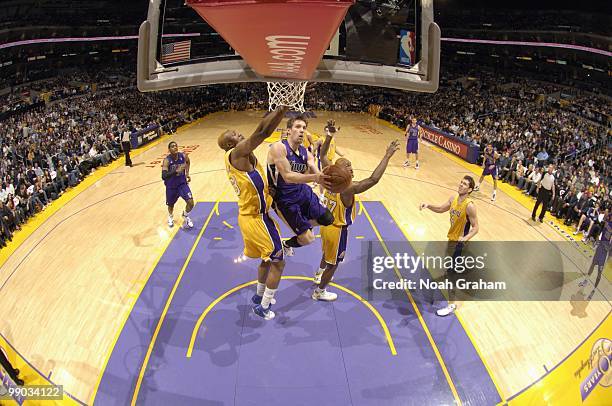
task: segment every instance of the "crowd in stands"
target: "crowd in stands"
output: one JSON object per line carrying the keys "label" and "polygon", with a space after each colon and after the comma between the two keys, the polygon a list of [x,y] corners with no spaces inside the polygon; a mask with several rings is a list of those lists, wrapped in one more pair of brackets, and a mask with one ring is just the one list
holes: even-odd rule
{"label": "crowd in stands", "polygon": [[536,10],[517,9],[511,6],[506,9],[502,8],[481,7],[472,7],[445,7],[442,11],[436,12],[436,21],[441,27],[457,29],[486,29],[490,31],[504,30],[523,31],[593,33],[606,35],[610,33],[605,14],[584,10],[584,12],[577,12],[578,8],[574,10],[567,10],[551,8],[547,10],[540,7]]}
{"label": "crowd in stands", "polygon": [[[180,126],[211,112],[222,110],[266,109],[268,96],[264,84],[218,85],[145,94],[138,92],[128,74],[107,72],[96,77],[85,74],[77,80],[55,79],[34,85],[30,88],[56,95],[45,103],[29,99],[29,108],[22,108],[0,118],[0,220],[0,247],[4,245],[28,218],[42,210],[68,188],[74,186],[99,166],[106,165],[120,155],[120,133],[126,129],[134,131],[156,124],[166,133],[172,133]],[[334,84],[318,84],[306,92],[305,105],[315,110],[367,112],[371,104],[381,105],[380,117],[404,128],[409,117],[416,117],[424,123],[484,147],[489,142],[502,154],[498,162],[501,179],[520,188],[530,195],[535,195],[538,179],[543,167],[550,163],[556,164],[557,194],[551,205],[552,212],[569,224],[583,225],[590,222],[580,218],[596,218],[595,225],[610,206],[610,185],[612,178],[608,129],[578,112],[559,109],[548,103],[542,104],[506,91],[510,88],[529,94],[533,89],[554,90],[549,85],[521,82],[509,87],[500,87],[484,75],[479,81],[445,80],[437,94],[416,94],[386,89]],[[22,93],[18,93],[0,98],[0,112]],[[582,105],[596,104],[592,96],[581,96]],[[95,89],[74,84],[98,83]],[[609,112],[609,102],[603,106]]]}
{"label": "crowd in stands", "polygon": [[[612,208],[612,169],[610,127],[591,120],[585,110],[580,110],[574,104],[574,110],[557,108],[549,104],[538,104],[525,98],[511,98],[497,87],[475,86],[466,86],[456,83],[442,89],[434,95],[400,95],[400,100],[384,100],[382,116],[402,127],[406,125],[406,117],[417,117],[425,124],[479,145],[482,152],[487,144],[491,143],[500,155],[497,165],[502,181],[515,185],[527,195],[536,198],[538,184],[544,173],[548,164],[555,164],[555,173],[557,192],[549,208],[553,214],[569,225],[574,225],[576,234],[584,232],[584,241],[596,239],[608,214]],[[610,103],[595,96],[584,96],[578,102],[587,101],[608,110]],[[526,93],[531,87],[522,87],[520,91]],[[548,90],[557,90],[548,86]]]}

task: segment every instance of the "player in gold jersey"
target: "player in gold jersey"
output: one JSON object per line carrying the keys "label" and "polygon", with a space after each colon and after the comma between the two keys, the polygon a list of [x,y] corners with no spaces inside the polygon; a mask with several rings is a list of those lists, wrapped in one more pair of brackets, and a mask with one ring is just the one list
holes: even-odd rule
{"label": "player in gold jersey", "polygon": [[263,119],[255,131],[250,137],[246,138],[236,130],[227,130],[218,137],[218,144],[225,152],[225,164],[228,177],[238,197],[238,223],[244,240],[244,255],[251,258],[260,258],[261,262],[258,269],[257,293],[251,298],[254,304],[253,312],[266,320],[271,320],[276,315],[269,308],[274,302],[274,295],[277,290],[285,264],[281,239],[278,225],[268,214],[272,201],[269,191],[267,177],[264,168],[257,159],[253,152],[266,138],[270,136],[280,123],[289,108],[281,107]]}
{"label": "player in gold jersey", "polygon": [[[325,138],[318,135],[314,133],[311,133],[306,131],[304,140],[303,145],[312,152],[316,159],[319,170],[322,170],[322,166],[321,153],[322,145],[325,140]],[[332,138],[330,145],[327,152],[327,159],[330,163],[334,162],[335,156],[345,157],[345,154],[337,147],[335,138]],[[337,133],[340,129],[338,126],[336,130]]]}
{"label": "player in gold jersey", "polygon": [[[427,209],[439,213],[450,212],[450,227],[447,236],[449,242],[448,249],[452,254],[453,258],[460,256],[465,243],[475,236],[479,230],[476,206],[469,197],[475,186],[475,180],[470,176],[466,175],[461,181],[458,188],[458,196],[450,197],[444,204],[437,206],[425,203],[421,203],[420,210]],[[445,308],[439,309],[435,312],[440,316],[445,316],[454,312],[456,307],[449,296],[449,303]],[[456,272],[454,269],[448,271]]]}
{"label": "player in gold jersey", "polygon": [[322,143],[319,136],[306,130],[305,132],[304,130],[304,138],[302,144],[302,145],[312,153],[314,154],[316,150],[317,147]]}
{"label": "player in gold jersey", "polygon": [[[330,226],[321,226],[320,230],[323,254],[319,270],[315,273],[314,282],[318,285],[312,295],[313,300],[332,301],[337,300],[337,294],[326,290],[327,285],[331,280],[339,264],[345,257],[348,239],[348,228],[354,221],[356,212],[355,195],[367,191],[379,182],[392,156],[399,148],[399,140],[394,140],[388,147],[383,158],[374,171],[368,178],[360,181],[353,181],[347,189],[340,193],[333,193],[327,190],[324,191],[324,203],[333,214],[334,220]],[[330,165],[328,150],[336,131],[334,120],[329,120],[325,129],[326,133],[326,138],[321,148],[321,163],[323,168]],[[334,164],[343,166],[354,176],[351,162],[344,157],[338,159]]]}

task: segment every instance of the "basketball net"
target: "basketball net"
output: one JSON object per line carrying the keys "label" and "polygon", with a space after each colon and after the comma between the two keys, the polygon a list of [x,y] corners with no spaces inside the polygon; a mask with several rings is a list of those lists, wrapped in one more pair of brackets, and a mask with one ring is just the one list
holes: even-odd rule
{"label": "basketball net", "polygon": [[267,86],[269,97],[269,111],[275,110],[279,106],[288,106],[292,109],[302,113],[305,111],[303,103],[304,103],[304,97],[307,81],[299,82],[279,81],[281,82],[267,82]]}

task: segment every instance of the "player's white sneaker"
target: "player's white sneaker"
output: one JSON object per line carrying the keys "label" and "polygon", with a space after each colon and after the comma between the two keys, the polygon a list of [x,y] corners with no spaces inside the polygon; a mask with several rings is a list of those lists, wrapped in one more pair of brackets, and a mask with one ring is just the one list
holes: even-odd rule
{"label": "player's white sneaker", "polygon": [[416,161],[415,168],[416,169],[418,170],[419,168],[419,163],[417,162]]}
{"label": "player's white sneaker", "polygon": [[473,190],[474,191],[479,191],[480,190],[480,186],[478,185],[476,185]]}
{"label": "player's white sneaker", "polygon": [[247,261],[248,257],[243,253],[241,255],[233,260],[234,263],[241,263]]}
{"label": "player's white sneaker", "polygon": [[183,218],[184,220],[183,224],[183,228],[188,229],[193,228],[194,225],[193,222],[188,215],[183,214]]}
{"label": "player's white sneaker", "polygon": [[453,313],[456,309],[456,305],[454,304],[449,304],[449,305],[443,308],[437,310],[436,313],[439,316],[444,317],[449,315]]}
{"label": "player's white sneaker", "polygon": [[172,216],[168,216],[168,218],[167,222],[169,227],[173,227],[174,225],[174,221]]}
{"label": "player's white sneaker", "polygon": [[260,304],[253,306],[253,312],[258,316],[266,320],[271,320],[275,317],[275,313],[270,308],[264,309]]}
{"label": "player's white sneaker", "polygon": [[403,165],[404,167],[408,167],[410,166],[410,162],[407,160],[406,160]]}
{"label": "player's white sneaker", "polygon": [[496,199],[496,191],[494,191],[491,198],[491,201],[495,201]]}
{"label": "player's white sneaker", "polygon": [[284,241],[283,240],[282,247],[283,251],[283,255],[286,257],[293,256],[294,254],[293,248],[286,245]]}
{"label": "player's white sneaker", "polygon": [[335,301],[337,298],[339,296],[335,293],[326,291],[326,290],[315,289],[312,295],[312,299],[320,301]]}
{"label": "player's white sneaker", "polygon": [[313,280],[314,284],[318,284],[317,285],[321,283],[321,279],[324,272],[325,271],[316,271],[315,276],[314,274]]}

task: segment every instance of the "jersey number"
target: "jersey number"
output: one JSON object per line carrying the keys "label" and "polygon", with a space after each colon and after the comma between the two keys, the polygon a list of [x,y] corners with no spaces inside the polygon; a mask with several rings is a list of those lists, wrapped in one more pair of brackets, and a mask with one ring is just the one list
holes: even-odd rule
{"label": "jersey number", "polygon": [[234,176],[230,176],[229,179],[232,186],[237,196],[240,197],[240,192],[241,192],[235,177]]}
{"label": "jersey number", "polygon": [[323,196],[321,200],[322,205],[326,206],[330,211],[331,212],[333,213],[334,210],[337,204],[338,203],[334,200],[331,200],[329,199],[325,196]]}

